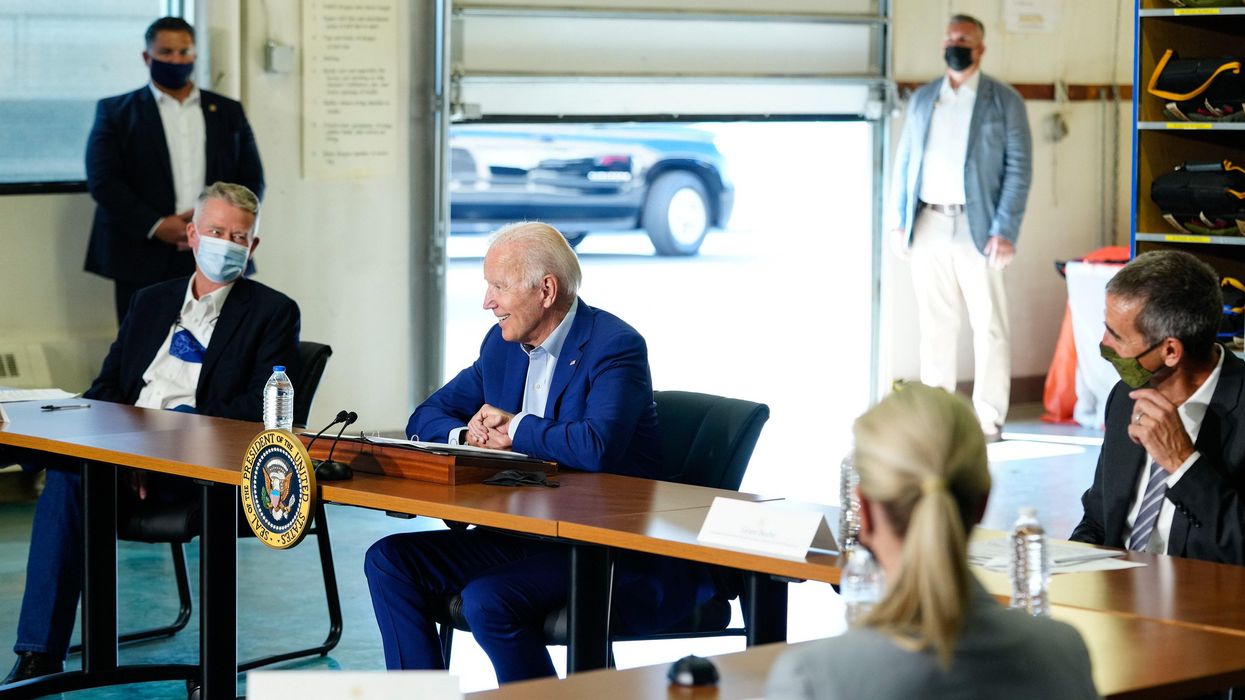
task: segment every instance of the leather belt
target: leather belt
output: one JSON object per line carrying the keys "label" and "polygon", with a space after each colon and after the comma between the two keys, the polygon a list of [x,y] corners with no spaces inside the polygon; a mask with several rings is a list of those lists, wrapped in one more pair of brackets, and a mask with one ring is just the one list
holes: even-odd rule
{"label": "leather belt", "polygon": [[923,202],[922,205],[934,211],[947,216],[957,216],[965,212],[965,204],[935,204]]}

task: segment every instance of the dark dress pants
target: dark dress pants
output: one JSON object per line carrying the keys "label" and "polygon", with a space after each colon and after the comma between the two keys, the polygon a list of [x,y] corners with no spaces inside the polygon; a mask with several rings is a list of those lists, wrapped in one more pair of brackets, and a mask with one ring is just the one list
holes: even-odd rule
{"label": "dark dress pants", "polygon": [[[543,621],[549,613],[567,604],[569,551],[564,545],[479,528],[393,535],[380,540],[368,550],[364,566],[383,643],[386,663],[388,669],[445,669],[434,617],[449,596],[462,595],[463,611],[475,637],[492,662],[500,683],[555,675],[545,643]],[[694,607],[712,595],[713,587],[706,567],[657,557],[621,553],[617,561],[614,591],[615,605],[614,629],[627,633],[658,632],[684,619]]]}

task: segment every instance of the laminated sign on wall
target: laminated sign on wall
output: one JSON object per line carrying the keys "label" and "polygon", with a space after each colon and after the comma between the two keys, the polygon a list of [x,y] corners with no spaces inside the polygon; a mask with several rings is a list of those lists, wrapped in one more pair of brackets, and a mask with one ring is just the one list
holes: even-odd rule
{"label": "laminated sign on wall", "polygon": [[398,76],[396,0],[310,0],[304,5],[303,26],[304,63],[303,70],[303,176],[317,179],[371,179],[396,173]]}

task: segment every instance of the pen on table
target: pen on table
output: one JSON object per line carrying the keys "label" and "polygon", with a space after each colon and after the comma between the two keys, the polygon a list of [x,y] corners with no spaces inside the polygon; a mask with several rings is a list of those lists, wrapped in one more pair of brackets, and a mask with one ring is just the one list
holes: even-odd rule
{"label": "pen on table", "polygon": [[90,404],[71,404],[57,405],[49,404],[41,407],[41,411],[51,411],[75,409],[85,409],[90,408]]}

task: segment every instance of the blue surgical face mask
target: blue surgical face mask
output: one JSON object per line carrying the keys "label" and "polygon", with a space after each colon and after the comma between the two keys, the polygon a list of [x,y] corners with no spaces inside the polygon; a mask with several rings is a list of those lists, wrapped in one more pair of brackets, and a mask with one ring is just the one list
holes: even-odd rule
{"label": "blue surgical face mask", "polygon": [[210,236],[200,235],[198,248],[195,254],[196,263],[200,271],[213,282],[222,284],[232,282],[243,273],[249,256],[249,247],[244,246]]}
{"label": "blue surgical face mask", "polygon": [[175,90],[184,87],[188,82],[194,70],[194,62],[186,63],[172,63],[159,60],[151,57],[150,73],[153,82],[164,87]]}

